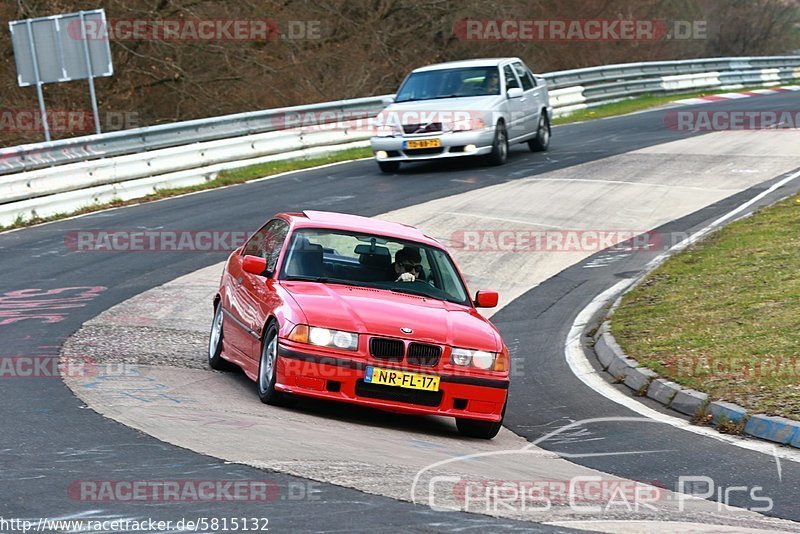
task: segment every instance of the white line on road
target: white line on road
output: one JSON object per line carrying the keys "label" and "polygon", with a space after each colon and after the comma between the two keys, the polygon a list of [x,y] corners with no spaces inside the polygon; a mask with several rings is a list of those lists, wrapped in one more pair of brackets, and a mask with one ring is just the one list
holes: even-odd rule
{"label": "white line on road", "polygon": [[738,191],[738,189],[725,189],[690,186],[675,184],[662,184],[643,182],[635,182],[619,180],[602,180],[575,178],[529,178],[533,181],[550,182],[579,182],[603,184],[611,184],[650,187],[673,189],[683,189],[703,191],[720,191],[729,192]]}
{"label": "white line on road", "polygon": [[514,219],[498,217],[451,211],[445,211],[444,214],[464,216],[482,219],[492,220],[502,222],[509,222],[519,224],[538,226],[553,229],[567,229],[559,225],[538,223],[533,221],[529,221]]}

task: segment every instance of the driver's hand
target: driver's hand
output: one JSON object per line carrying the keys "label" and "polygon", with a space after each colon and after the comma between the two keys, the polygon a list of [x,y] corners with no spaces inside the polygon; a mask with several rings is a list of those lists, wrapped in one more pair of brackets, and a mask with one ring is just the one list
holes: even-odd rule
{"label": "driver's hand", "polygon": [[414,274],[406,272],[406,273],[401,274],[396,281],[399,282],[412,282],[416,280],[416,278]]}

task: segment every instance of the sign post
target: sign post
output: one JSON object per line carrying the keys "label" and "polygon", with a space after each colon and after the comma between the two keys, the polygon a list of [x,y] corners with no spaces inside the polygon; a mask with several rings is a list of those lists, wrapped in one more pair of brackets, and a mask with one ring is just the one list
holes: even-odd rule
{"label": "sign post", "polygon": [[[113,75],[113,70],[106,18],[103,9],[92,10],[9,22],[19,87],[36,86],[45,139],[50,142],[51,138],[42,86],[46,83],[52,83],[87,79],[88,83],[96,133],[101,133],[99,114],[94,83],[94,77],[105,77]],[[90,38],[87,31],[88,24],[95,28],[94,36],[102,34],[103,38]]]}

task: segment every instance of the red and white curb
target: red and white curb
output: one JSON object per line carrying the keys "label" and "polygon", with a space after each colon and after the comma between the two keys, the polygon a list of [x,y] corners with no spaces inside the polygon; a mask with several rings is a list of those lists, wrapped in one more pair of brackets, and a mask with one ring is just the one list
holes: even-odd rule
{"label": "red and white curb", "polygon": [[695,105],[730,100],[784,93],[785,92],[800,91],[800,86],[782,86],[768,89],[758,89],[750,91],[725,93],[701,97],[678,100],[673,102],[674,104],[687,105]]}

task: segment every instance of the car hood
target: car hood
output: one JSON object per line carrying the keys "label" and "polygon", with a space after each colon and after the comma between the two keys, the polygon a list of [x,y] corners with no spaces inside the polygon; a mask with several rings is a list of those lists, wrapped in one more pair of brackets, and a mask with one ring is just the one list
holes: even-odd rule
{"label": "car hood", "polygon": [[405,102],[396,102],[391,104],[382,111],[382,114],[392,114],[412,111],[416,112],[443,111],[486,112],[493,112],[497,106],[506,99],[501,95],[488,95],[482,96],[411,101]]}
{"label": "car hood", "polygon": [[[283,286],[301,308],[310,325],[374,335],[385,336],[497,352],[501,350],[500,338],[491,323],[476,312],[473,308],[443,301],[377,289],[352,286],[306,282],[283,282]],[[401,332],[400,328],[412,328],[413,334],[406,334]]]}

